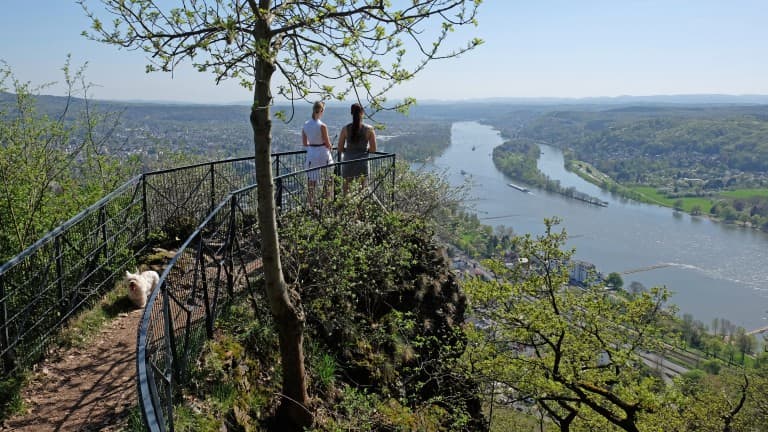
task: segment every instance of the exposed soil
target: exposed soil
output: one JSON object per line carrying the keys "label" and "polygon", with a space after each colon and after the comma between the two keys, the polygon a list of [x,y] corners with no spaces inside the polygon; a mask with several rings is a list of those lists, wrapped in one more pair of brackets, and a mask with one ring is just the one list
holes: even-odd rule
{"label": "exposed soil", "polygon": [[131,410],[137,403],[135,353],[136,355],[137,326],[143,310],[137,309],[120,314],[106,325],[86,348],[75,348],[56,352],[38,367],[31,381],[22,392],[24,403],[28,408],[26,412],[5,421],[0,427],[2,431],[55,432],[82,431],[113,431],[121,429],[126,425]]}

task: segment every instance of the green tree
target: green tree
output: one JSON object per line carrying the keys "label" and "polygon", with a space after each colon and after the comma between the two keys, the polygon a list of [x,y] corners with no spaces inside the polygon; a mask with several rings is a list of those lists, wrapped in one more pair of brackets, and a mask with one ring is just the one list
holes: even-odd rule
{"label": "green tree", "polygon": [[646,291],[646,287],[641,283],[636,281],[632,281],[629,286],[629,293],[633,296],[639,295],[641,293],[645,291]]}
{"label": "green tree", "polygon": [[[424,0],[394,4],[383,0],[314,1],[228,0],[205,0],[172,4],[150,0],[101,0],[112,20],[110,26],[87,6],[88,0],[77,0],[92,21],[92,32],[85,35],[101,42],[145,51],[149,57],[148,71],[170,71],[186,60],[200,71],[213,73],[216,82],[233,78],[253,93],[250,121],[254,137],[256,178],[258,186],[258,215],[266,286],[280,341],[283,395],[277,417],[287,428],[300,429],[312,422],[311,414],[306,408],[308,400],[302,345],[304,319],[299,304],[293,299],[282,272],[274,202],[274,189],[271,164],[272,78],[276,72],[282,77],[276,94],[292,101],[312,98],[365,99],[374,110],[385,108],[385,94],[390,88],[410,78],[432,60],[455,56],[481,43],[477,38],[458,50],[443,50],[446,37],[458,26],[476,23],[474,16],[481,0]],[[418,52],[418,60],[410,65],[406,62],[407,47]],[[392,107],[405,109],[415,101],[407,99]],[[425,41],[428,33],[434,36],[432,44]],[[434,23],[439,29],[433,33],[429,26]]]}
{"label": "green tree", "polygon": [[693,205],[691,209],[691,214],[695,216],[698,216],[702,214],[702,209],[700,205],[696,204],[697,205]]}
{"label": "green tree", "polygon": [[752,353],[756,343],[754,335],[748,335],[743,327],[738,327],[734,336],[734,341],[733,341],[741,354],[741,359],[743,365],[746,355]]}
{"label": "green tree", "polygon": [[[757,357],[763,357],[754,370],[748,371],[749,392],[747,396],[744,412],[737,420],[741,423],[751,426],[752,430],[759,430],[765,427],[765,419],[768,418],[768,362],[768,358],[765,354]],[[743,430],[749,430],[745,426]]]}
{"label": "green tree", "polygon": [[572,251],[562,251],[566,238],[565,232],[555,232],[556,220],[545,220],[546,229],[544,235],[533,238],[529,235],[520,238],[516,246],[520,256],[528,258],[532,266],[518,266],[510,269],[497,262],[486,262],[497,276],[493,281],[471,280],[464,285],[472,306],[472,315],[486,326],[468,329],[470,340],[465,357],[470,370],[490,381],[500,383],[519,398],[532,398],[564,432],[577,427],[586,427],[598,430],[617,428],[628,431],[639,431],[642,418],[663,408],[663,401],[655,389],[660,386],[659,379],[649,378],[645,373],[640,351],[659,351],[661,308],[668,295],[665,289],[654,288],[626,302],[611,301],[601,286],[582,289],[567,288],[568,276],[564,263],[571,257]]}
{"label": "green tree", "polygon": [[623,286],[623,280],[620,274],[616,272],[610,272],[605,281],[607,286],[612,287],[617,290],[620,290]]}
{"label": "green tree", "polygon": [[718,375],[707,374],[702,371],[691,371],[675,379],[674,385],[671,390],[675,393],[675,407],[667,413],[671,415],[665,418],[665,430],[685,432],[723,432],[761,430],[763,425],[756,427],[754,419],[747,418],[745,406],[749,394],[755,392],[750,390],[752,383],[750,377],[742,371],[731,369],[719,368]]}
{"label": "green tree", "polygon": [[385,184],[385,187],[395,187],[392,191],[386,189],[386,193],[394,192],[395,208],[404,213],[411,214],[432,224],[438,236],[451,242],[455,240],[458,234],[455,229],[459,216],[459,211],[465,208],[464,201],[468,195],[468,183],[453,188],[447,180],[447,174],[443,172],[435,172],[424,169],[413,170],[408,162],[398,160],[396,164],[396,178],[393,186]]}
{"label": "green tree", "polygon": [[47,86],[37,87],[28,82],[19,81],[8,64],[0,64],[0,95],[5,95],[0,104],[0,197],[0,262],[20,252],[46,233],[111,191],[131,173],[137,170],[137,160],[131,159],[119,162],[105,153],[119,117],[113,113],[101,113],[92,106],[88,98],[89,85],[85,79],[85,66],[73,71],[67,58],[63,71],[68,94],[63,108],[52,116],[39,111],[35,96]]}
{"label": "green tree", "polygon": [[674,210],[679,211],[683,211],[684,207],[684,203],[682,199],[678,199],[674,201],[673,206]]}

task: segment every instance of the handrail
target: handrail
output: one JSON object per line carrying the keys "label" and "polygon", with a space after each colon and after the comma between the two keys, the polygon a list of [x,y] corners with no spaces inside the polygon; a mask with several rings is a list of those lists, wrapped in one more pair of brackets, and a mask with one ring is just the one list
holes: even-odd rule
{"label": "handrail", "polygon": [[143,246],[134,242],[141,230],[136,218],[142,211],[141,204],[137,197],[142,175],[129,180],[109,194],[50,232],[0,267],[0,372],[5,379],[20,369],[28,368],[42,358],[56,331],[62,327],[74,313],[87,306],[113,286],[113,282],[120,277],[120,269],[126,267],[132,255],[143,251]]}
{"label": "handrail", "polygon": [[[185,384],[190,372],[188,356],[198,355],[201,344],[201,335],[212,336],[214,319],[232,295],[247,286],[252,276],[261,271],[260,251],[248,246],[256,244],[257,239],[248,237],[254,232],[250,229],[248,214],[256,213],[256,185],[249,185],[230,192],[195,229],[180,248],[161,276],[158,287],[151,296],[143,313],[137,337],[137,379],[139,399],[146,428],[151,431],[174,431],[173,414],[178,389]],[[318,182],[335,182],[335,167],[359,161],[346,161],[320,168],[295,170],[290,173],[275,176],[275,198],[279,214],[304,206],[308,200],[307,173],[318,170]],[[369,193],[375,196],[377,200],[390,202],[390,194],[383,193],[382,185],[394,181],[395,154],[379,153],[370,157]]]}
{"label": "handrail", "polygon": [[136,184],[142,180],[142,175],[137,175],[116,188],[116,189],[79,213],[55,228],[18,254],[7,261],[0,266],[0,275],[4,274],[9,269],[25,258],[39,249],[46,243],[51,241],[58,235],[86,217],[101,208],[107,203],[120,193],[132,185]]}

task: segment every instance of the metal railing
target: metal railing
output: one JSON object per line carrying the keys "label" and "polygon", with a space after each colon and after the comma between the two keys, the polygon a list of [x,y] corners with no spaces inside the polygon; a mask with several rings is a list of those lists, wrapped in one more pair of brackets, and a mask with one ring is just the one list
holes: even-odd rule
{"label": "metal railing", "polygon": [[[185,239],[227,194],[255,182],[255,171],[252,157],[198,164],[186,167],[143,174],[132,178],[114,191],[52,231],[19,254],[0,266],[0,373],[4,379],[20,370],[29,368],[43,358],[59,330],[79,311],[94,304],[102,295],[113,288],[125,269],[133,265],[136,257],[146,253],[155,232]],[[276,154],[272,156],[274,169],[299,171],[303,166],[303,151]]]}
{"label": "metal railing", "polygon": [[42,359],[58,330],[78,311],[93,304],[100,295],[113,288],[123,269],[131,263],[135,255],[142,253],[145,246],[146,230],[142,192],[142,175],[133,178],[99,201],[49,233],[21,253],[0,266],[0,362],[3,378],[7,378],[20,369],[26,369]]}
{"label": "metal railing", "polygon": [[[192,362],[199,354],[205,340],[212,337],[216,317],[226,303],[238,292],[251,289],[251,283],[262,274],[260,239],[257,223],[257,199],[255,186],[249,186],[229,193],[191,234],[180,248],[161,276],[159,286],[150,297],[139,327],[137,346],[137,364],[139,399],[146,427],[152,431],[174,431],[173,415],[175,404],[183,403],[179,392],[189,380]],[[342,183],[336,174],[341,166],[355,161],[351,161],[312,170],[295,170],[290,173],[276,161],[275,198],[279,214],[304,208],[314,193],[316,199],[340,193]],[[394,199],[395,158],[393,154],[375,154],[368,159],[369,172],[365,187],[356,191],[390,206]],[[312,187],[307,179],[311,177],[315,183]]]}

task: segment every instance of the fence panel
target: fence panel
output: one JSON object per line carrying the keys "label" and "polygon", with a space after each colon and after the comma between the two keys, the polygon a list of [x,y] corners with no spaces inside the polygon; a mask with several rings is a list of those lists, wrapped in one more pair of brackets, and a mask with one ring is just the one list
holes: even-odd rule
{"label": "fence panel", "polygon": [[200,352],[205,341],[213,336],[215,318],[234,294],[244,289],[250,289],[250,280],[261,272],[261,255],[257,240],[255,187],[249,187],[229,195],[201,224],[178,251],[161,277],[160,288],[154,292],[143,315],[139,330],[137,356],[140,400],[146,424],[152,430],[173,430],[173,408],[177,389],[188,381],[192,362]]}
{"label": "fence panel", "polygon": [[144,237],[143,210],[140,188],[140,177],[136,177],[50,233],[21,253],[0,267],[0,359],[4,378],[21,368],[26,368],[42,359],[50,344],[53,335],[76,313],[84,307],[91,305],[113,286],[135,254],[143,252],[144,244],[135,241]]}

